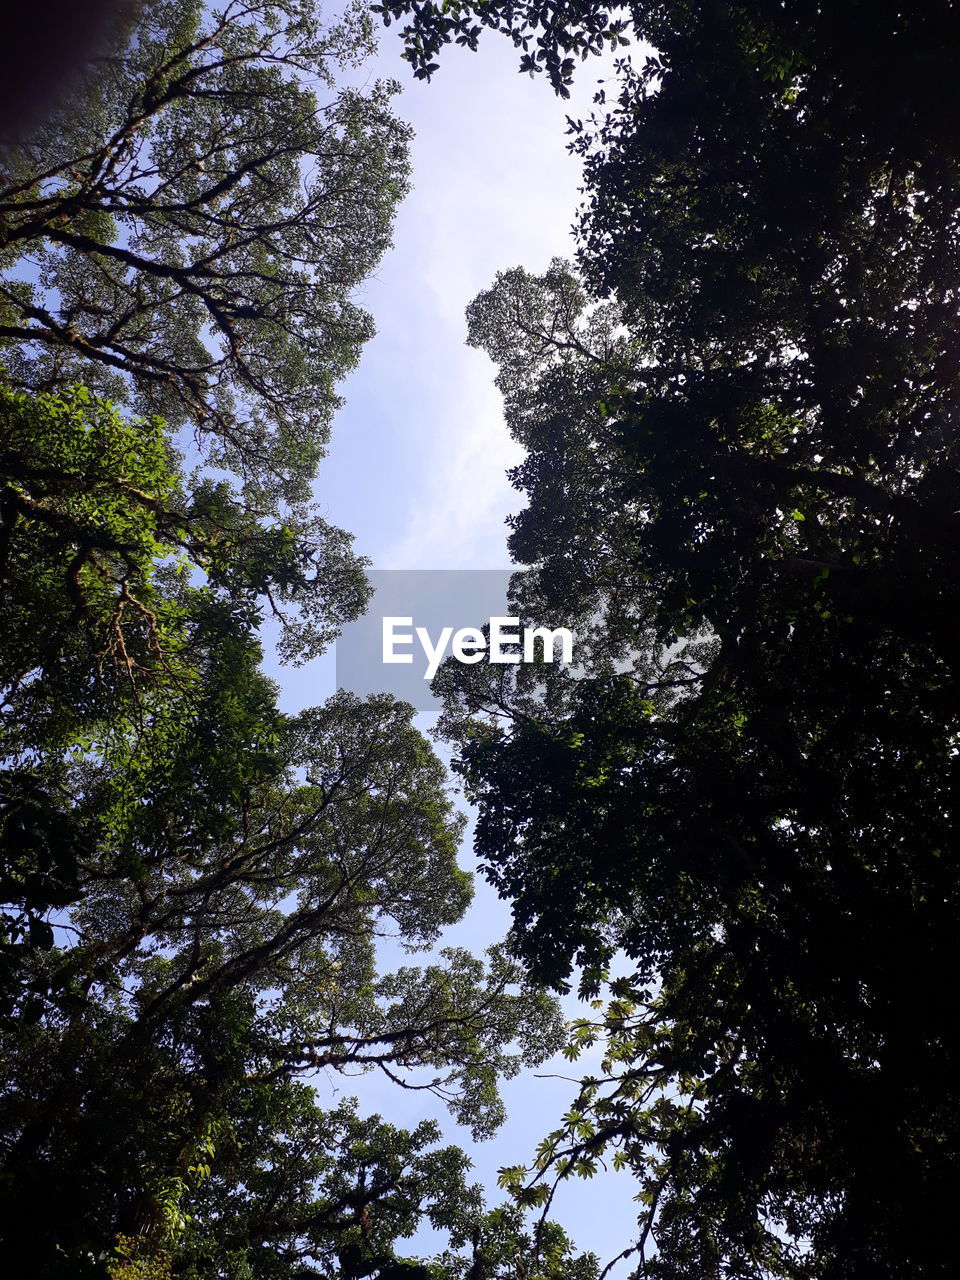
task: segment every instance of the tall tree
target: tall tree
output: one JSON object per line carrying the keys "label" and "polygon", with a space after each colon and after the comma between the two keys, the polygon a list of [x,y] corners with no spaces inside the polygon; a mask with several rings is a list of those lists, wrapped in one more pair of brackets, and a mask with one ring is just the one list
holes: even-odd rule
{"label": "tall tree", "polygon": [[[0,417],[0,687],[4,696],[0,785],[0,1026],[4,1063],[0,1103],[0,1238],[7,1264],[36,1276],[163,1280],[173,1277],[407,1277],[592,1278],[596,1267],[551,1226],[541,1255],[510,1210],[486,1211],[457,1148],[438,1148],[435,1125],[404,1132],[349,1105],[323,1108],[309,1079],[379,1069],[400,1087],[436,1094],[480,1138],[502,1119],[498,1079],[550,1052],[560,1036],[556,1008],[499,949],[483,960],[455,948],[391,973],[378,972],[377,942],[386,933],[411,950],[431,948],[470,901],[469,878],[455,866],[461,822],[448,802],[442,768],[401,703],[340,697],[293,718],[280,714],[255,633],[265,614],[282,618],[284,657],[314,656],[362,606],[367,592],[347,535],[318,519],[307,500],[341,379],[372,329],[351,293],[380,258],[406,177],[406,130],[388,111],[389,85],[363,94],[335,89],[331,73],[368,47],[362,13],[323,30],[310,2],[147,4],[58,115],[3,151]],[[448,1234],[450,1249],[430,1266],[398,1254],[399,1242],[425,1220]]]}
{"label": "tall tree", "polygon": [[191,650],[204,642],[198,611],[216,606],[229,611],[237,627],[250,629],[265,615],[281,622],[281,653],[297,659],[321,650],[363,605],[368,590],[349,536],[305,509],[296,519],[280,521],[246,503],[227,482],[207,475],[185,475],[161,419],[128,418],[81,386],[61,394],[33,394],[0,387],[0,603],[6,620],[0,647],[0,688],[4,697],[3,753],[14,758],[47,746],[60,747],[73,731],[98,731],[113,713],[151,698],[176,697],[189,677]]}
{"label": "tall tree", "polygon": [[[958,299],[956,85],[948,70],[960,36],[953,7],[718,5],[597,6],[388,6],[411,17],[409,56],[425,75],[442,42],[501,25],[561,87],[572,69],[566,55],[606,43],[621,20],[655,48],[640,68],[624,61],[616,97],[602,98],[594,125],[572,124],[587,167],[578,274],[557,264],[543,277],[507,272],[471,309],[471,336],[497,360],[511,428],[530,452],[514,477],[530,498],[512,533],[514,556],[535,569],[518,589],[517,609],[543,621],[579,621],[587,680],[494,668],[444,672],[467,785],[481,805],[477,847],[495,884],[514,901],[517,950],[557,985],[579,964],[585,993],[606,997],[569,1049],[603,1038],[608,1052],[566,1120],[544,1144],[531,1186],[515,1168],[504,1175],[522,1198],[538,1200],[552,1176],[592,1172],[606,1151],[641,1178],[644,1209],[630,1253],[640,1274],[674,1278],[948,1276],[955,1266],[949,1207],[960,1184],[957,1001],[942,977],[957,967],[957,512],[959,505],[955,339]],[[628,957],[624,978],[607,973],[618,950]]]}
{"label": "tall tree", "polygon": [[372,325],[350,295],[375,266],[388,243],[392,213],[407,184],[406,129],[388,110],[391,86],[378,83],[366,93],[334,88],[333,72],[370,51],[367,23],[357,8],[332,28],[321,27],[312,0],[236,3],[209,12],[198,0],[145,3],[134,33],[93,64],[85,85],[60,112],[4,153],[0,194],[4,266],[0,338],[7,339],[6,374],[14,384],[47,392],[77,381],[197,433],[206,460],[236,473],[264,499],[264,491],[302,500],[326,439],[337,383],[355,362]]}
{"label": "tall tree", "polygon": [[470,898],[469,878],[454,863],[461,824],[446,799],[442,766],[410,723],[412,709],[384,698],[363,703],[343,695],[292,720],[276,711],[276,690],[259,672],[257,593],[277,589],[297,603],[306,590],[286,538],[203,480],[188,502],[159,422],[126,422],[111,406],[78,390],[61,398],[3,391],[9,452],[5,573],[11,628],[4,642],[6,766],[0,785],[0,1038],[4,1049],[0,1234],[8,1260],[41,1276],[112,1274],[115,1280],[179,1274],[384,1275],[398,1265],[393,1244],[425,1218],[465,1240],[484,1214],[476,1193],[465,1185],[463,1152],[425,1150],[438,1136],[429,1125],[409,1135],[342,1109],[327,1113],[299,1080],[318,1073],[382,1070],[399,1086],[436,1093],[480,1137],[502,1119],[497,1079],[550,1052],[559,1037],[555,1009],[505,957],[493,952],[487,965],[461,950],[442,952],[431,965],[378,974],[374,948],[385,931],[420,949],[462,914]]}
{"label": "tall tree", "polygon": [[[415,1154],[435,1133],[389,1135],[373,1126],[352,1192],[343,1158],[335,1163],[342,1190],[306,1193],[361,1120],[325,1112],[294,1082],[317,1072],[381,1070],[399,1085],[438,1094],[481,1137],[503,1118],[496,1082],[524,1057],[539,1060],[557,1044],[557,1015],[548,999],[523,983],[517,965],[494,953],[487,966],[462,950],[443,951],[432,964],[377,974],[375,940],[391,932],[410,947],[423,947],[464,911],[470,880],[455,864],[459,827],[443,791],[443,768],[410,723],[411,709],[384,698],[363,704],[344,696],[287,722],[273,709],[273,690],[255,671],[256,646],[220,640],[191,699],[189,720],[141,722],[136,742],[124,735],[106,757],[84,758],[65,770],[63,785],[88,844],[76,859],[77,903],[47,925],[52,937],[21,958],[22,990],[3,1026],[5,1154],[0,1230],[6,1253],[41,1275],[98,1274],[116,1246],[131,1258],[171,1258],[177,1273],[196,1252],[221,1274],[231,1274],[229,1257],[268,1258],[277,1275],[326,1274],[324,1261],[353,1248],[355,1276],[370,1274],[391,1255],[393,1241],[416,1223],[422,1197],[449,1194],[465,1214],[472,1203],[459,1184],[463,1155]],[[392,1150],[396,1172],[382,1184],[369,1171]],[[302,1209],[269,1210],[270,1198],[304,1197]],[[405,1184],[408,1202],[400,1215],[389,1207]],[[290,1167],[277,1158],[289,1145]],[[361,1231],[364,1205],[372,1225]]]}

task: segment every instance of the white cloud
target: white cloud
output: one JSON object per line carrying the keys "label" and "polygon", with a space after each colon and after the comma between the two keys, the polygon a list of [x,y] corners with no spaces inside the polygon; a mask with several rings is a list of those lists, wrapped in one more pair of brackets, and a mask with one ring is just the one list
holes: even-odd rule
{"label": "white cloud", "polygon": [[[334,443],[334,457],[365,411],[356,399],[378,396],[389,406],[378,413],[378,436],[356,465],[363,468],[363,483],[353,484],[345,474],[337,487],[363,496],[364,510],[338,516],[348,528],[371,535],[367,544],[378,567],[495,567],[507,564],[505,517],[523,502],[504,475],[521,457],[503,425],[500,400],[492,384],[495,371],[484,356],[465,347],[465,309],[476,293],[490,285],[497,271],[521,264],[541,270],[553,256],[572,254],[571,226],[578,201],[579,165],[566,149],[565,114],[572,108],[555,98],[545,80],[518,76],[516,50],[494,40],[477,55],[449,48],[431,85],[412,82],[396,39],[384,43],[377,70],[405,83],[395,109],[415,126],[413,191],[398,215],[394,250],[363,297],[376,319],[379,334],[347,392],[350,405]],[[587,78],[580,99],[590,101]],[[396,498],[402,484],[402,509]]]}

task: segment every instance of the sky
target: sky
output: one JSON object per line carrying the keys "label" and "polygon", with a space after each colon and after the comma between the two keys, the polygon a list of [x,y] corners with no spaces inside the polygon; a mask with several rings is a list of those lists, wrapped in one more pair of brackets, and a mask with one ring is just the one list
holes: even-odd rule
{"label": "sky", "polygon": [[[553,256],[572,256],[571,228],[578,202],[579,164],[566,150],[566,115],[586,115],[602,65],[588,65],[570,102],[556,98],[545,79],[519,75],[514,47],[496,37],[482,41],[478,54],[448,47],[430,85],[413,80],[394,28],[382,34],[380,54],[366,74],[403,82],[394,110],[416,130],[412,151],[414,189],[398,212],[392,251],[357,297],[374,318],[378,332],[343,391],[347,404],[338,417],[315,490],[324,517],[355,534],[357,549],[379,569],[501,569],[509,567],[505,519],[522,501],[504,474],[522,455],[506,431],[488,357],[465,346],[465,308],[477,292],[491,285],[497,271],[520,265],[541,272]],[[477,1146],[421,1093],[405,1093],[369,1077],[360,1082],[331,1076],[316,1082],[321,1093],[359,1094],[363,1105],[407,1126],[430,1114],[443,1121],[446,1139],[468,1147],[491,1206],[504,1197],[495,1185],[498,1166],[529,1162],[538,1141],[555,1125],[574,1097],[572,1082],[543,1078],[543,1073],[573,1074],[563,1059],[504,1084],[509,1120],[494,1140]],[[627,1244],[636,1221],[635,1184],[625,1176],[600,1176],[589,1182],[574,1180],[563,1188],[552,1210],[582,1249],[592,1249],[605,1262]],[[479,879],[475,902],[465,920],[442,940],[480,950],[502,936],[509,923],[509,911]],[[331,654],[301,668],[277,670],[285,711],[318,703],[336,688]],[[469,833],[461,853],[461,865],[472,867]]]}

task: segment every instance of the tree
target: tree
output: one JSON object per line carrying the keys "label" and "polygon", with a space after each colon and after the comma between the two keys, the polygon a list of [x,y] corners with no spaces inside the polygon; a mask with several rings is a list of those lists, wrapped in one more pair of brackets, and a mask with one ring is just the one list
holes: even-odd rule
{"label": "tree", "polygon": [[[515,1206],[484,1212],[479,1188],[463,1181],[469,1161],[458,1148],[423,1150],[439,1138],[438,1126],[423,1121],[412,1134],[399,1131],[376,1116],[360,1119],[349,1104],[332,1113],[321,1113],[303,1087],[283,1092],[274,1104],[270,1147],[243,1144],[238,1134],[230,1162],[244,1164],[240,1181],[225,1192],[212,1175],[203,1183],[206,1206],[200,1222],[231,1220],[230,1229],[190,1231],[189,1261],[181,1262],[177,1274],[200,1278],[230,1266],[235,1274],[290,1276],[292,1254],[300,1276],[317,1274],[308,1269],[320,1259],[320,1274],[358,1279],[375,1274],[383,1280],[459,1280],[466,1275],[507,1280],[535,1274],[546,1280],[595,1280],[597,1269],[592,1255],[575,1257],[564,1234],[552,1223],[540,1252],[545,1261],[536,1267],[534,1245]],[[453,1247],[433,1260],[396,1255],[397,1239],[412,1232],[424,1216],[448,1236]],[[284,1240],[281,1257],[275,1242]]]}
{"label": "tree", "polygon": [[[57,762],[76,748],[97,753],[151,717],[191,715],[189,691],[217,643],[234,643],[267,613],[282,624],[281,654],[296,661],[316,654],[361,607],[368,591],[347,534],[326,524],[304,500],[334,404],[333,384],[354,359],[370,325],[348,296],[387,244],[391,212],[405,185],[405,128],[388,115],[386,87],[363,97],[333,91],[331,66],[365,51],[364,22],[356,18],[324,33],[309,5],[229,6],[216,16],[197,4],[126,7],[110,44],[55,114],[5,146],[0,170],[6,386],[0,389],[0,591],[5,621],[0,658],[3,758],[14,770],[5,783],[3,886],[10,904],[7,960],[49,935],[40,917],[74,896],[78,832],[54,842],[50,833],[74,830]],[[237,475],[186,474],[172,439],[187,424],[214,446],[205,454]],[[171,410],[170,422],[151,412],[125,417],[102,395],[107,388],[121,401]],[[333,100],[323,109],[303,79],[311,70]],[[298,401],[302,379],[316,379]]]}
{"label": "tree", "polygon": [[101,731],[113,714],[179,695],[189,681],[192,658],[205,633],[199,622],[215,606],[232,613],[234,624],[250,629],[266,614],[282,622],[281,653],[296,658],[320,651],[362,606],[368,594],[361,563],[351,554],[349,536],[306,511],[293,522],[281,522],[245,504],[226,482],[206,476],[184,477],[162,419],[124,418],[109,402],[93,398],[83,386],[61,394],[31,394],[0,387],[0,598],[6,621],[0,652],[0,687],[4,695],[3,748],[8,757],[62,745],[74,733]]}
{"label": "tree", "polygon": [[[383,698],[363,704],[344,696],[286,722],[273,708],[273,691],[254,670],[255,646],[219,642],[192,698],[188,721],[159,717],[97,759],[82,758],[64,772],[72,810],[93,847],[77,860],[77,902],[50,926],[56,941],[25,956],[21,1020],[5,1027],[3,1236],[5,1251],[40,1275],[95,1274],[117,1244],[132,1258],[170,1256],[177,1268],[196,1252],[228,1275],[232,1253],[255,1259],[265,1249],[277,1274],[324,1274],[323,1259],[344,1250],[359,1230],[357,1212],[369,1201],[377,1227],[356,1237],[357,1258],[376,1259],[408,1226],[418,1197],[397,1218],[392,1183],[333,1211],[317,1189],[302,1211],[270,1219],[256,1189],[265,1178],[275,1197],[293,1196],[329,1164],[281,1167],[267,1153],[307,1145],[313,1161],[337,1145],[342,1118],[328,1117],[294,1082],[317,1071],[381,1069],[400,1085],[437,1092],[480,1135],[500,1121],[497,1078],[516,1069],[522,1055],[539,1060],[557,1044],[557,1016],[549,1000],[523,984],[518,966],[493,953],[488,967],[463,951],[446,951],[431,964],[377,976],[374,951],[376,936],[392,929],[410,947],[423,947],[466,908],[470,882],[455,864],[458,827],[442,790],[443,769],[410,723],[411,709]],[[424,1195],[435,1163],[445,1191],[459,1166],[451,1153],[406,1169],[405,1184]],[[390,1138],[412,1154],[433,1134]],[[245,1237],[251,1213],[259,1226]]]}
{"label": "tree", "polygon": [[7,770],[0,785],[3,898],[6,902],[4,964],[16,968],[18,955],[52,938],[43,914],[72,902],[78,893],[76,860],[87,839],[70,811],[61,770],[65,751],[104,751],[148,720],[193,714],[191,696],[204,660],[258,623],[264,607],[284,624],[283,649],[293,655],[315,651],[333,636],[341,619],[355,615],[367,593],[360,565],[349,551],[349,537],[312,515],[299,518],[297,532],[250,509],[222,482],[182,475],[161,420],[124,419],[108,402],[94,400],[82,386],[60,395],[32,395],[0,387],[0,603],[5,621],[0,648],[0,688],[4,697],[0,739]]}
{"label": "tree", "polygon": [[[383,1070],[400,1086],[437,1093],[479,1137],[500,1123],[497,1079],[557,1044],[557,1013],[505,957],[492,952],[488,965],[462,951],[442,952],[430,965],[377,974],[375,939],[390,930],[409,948],[425,948],[465,910],[471,887],[455,861],[461,823],[445,797],[443,768],[410,723],[412,709],[383,698],[362,703],[345,695],[292,719],[277,712],[275,687],[259,673],[258,598],[286,601],[325,629],[334,627],[333,602],[356,578],[352,559],[338,582],[327,550],[325,583],[306,575],[303,550],[283,527],[264,522],[223,485],[195,476],[191,492],[158,420],[128,419],[81,388],[60,396],[3,390],[4,584],[10,626],[3,645],[6,769],[0,785],[0,876],[4,905],[0,973],[0,1036],[5,1050],[0,1232],[6,1256],[39,1275],[103,1274],[109,1260],[115,1280],[176,1274],[327,1274],[331,1265],[360,1278],[394,1265],[393,1244],[430,1211],[441,1227],[481,1213],[458,1150],[423,1151],[438,1136],[428,1125],[409,1135],[346,1111],[325,1112],[298,1079],[323,1071]],[[302,1206],[270,1217],[254,1187]],[[278,1165],[274,1154],[290,1146],[310,1158]],[[349,1185],[342,1145],[348,1143],[359,1184]],[[386,1160],[391,1178],[371,1177]]]}
{"label": "tree", "polygon": [[270,492],[288,501],[302,501],[322,450],[337,399],[334,385],[349,371],[373,328],[351,299],[352,290],[372,271],[387,245],[393,209],[407,187],[406,130],[389,112],[390,85],[377,84],[365,94],[333,88],[332,71],[370,50],[365,21],[356,9],[338,25],[322,30],[310,0],[228,5],[221,11],[158,0],[144,5],[134,33],[93,64],[81,101],[76,98],[4,155],[0,206],[6,274],[0,293],[7,376],[15,386],[49,392],[82,381],[95,392],[194,431],[209,463],[237,473],[262,504]]}
{"label": "tree", "polygon": [[[914,10],[758,5],[633,6],[630,31],[655,47],[640,70],[624,61],[618,90],[587,129],[573,121],[574,141],[586,160],[578,274],[557,264],[544,277],[508,272],[471,307],[471,337],[498,362],[509,424],[529,454],[514,475],[530,502],[514,523],[512,552],[533,569],[517,587],[517,611],[540,621],[581,623],[587,677],[496,668],[444,672],[466,785],[481,807],[476,846],[495,885],[514,902],[516,948],[544,979],[563,986],[579,963],[583,994],[602,1000],[569,1048],[604,1040],[606,1058],[541,1151],[526,1192],[522,1170],[504,1174],[523,1199],[557,1176],[592,1172],[606,1152],[641,1179],[644,1211],[628,1251],[643,1276],[944,1277],[955,1267],[948,1212],[960,1180],[957,1007],[942,977],[956,967],[956,693],[957,391],[956,89],[945,69],[958,34],[946,5]],[[425,74],[439,45],[484,23],[541,43],[531,55],[560,85],[568,73],[557,53],[596,46],[622,14],[599,7],[395,7],[414,16],[409,55]]]}
{"label": "tree", "polygon": [[[333,88],[334,69],[362,57],[370,45],[365,20],[356,12],[325,31],[307,0],[279,4],[229,5],[216,14],[197,4],[147,3],[134,26],[119,27],[110,54],[94,59],[85,83],[58,112],[4,150],[0,166],[0,301],[0,338],[7,385],[21,397],[5,400],[6,537],[56,531],[46,497],[87,481],[61,447],[37,436],[41,421],[50,412],[47,436],[63,428],[45,395],[70,400],[82,384],[95,400],[137,411],[125,432],[145,431],[156,456],[161,431],[194,461],[210,464],[202,477],[180,481],[160,534],[167,550],[190,560],[249,607],[256,598],[283,626],[282,655],[298,661],[316,654],[361,606],[367,592],[347,535],[321,520],[306,499],[338,400],[335,390],[373,328],[351,297],[387,246],[393,209],[406,188],[408,130],[389,113],[390,85],[375,85],[366,95]],[[66,537],[60,520],[61,551],[73,545],[88,578],[94,562]],[[88,421],[90,448],[100,447],[103,425]],[[113,506],[140,499],[114,489]],[[94,465],[97,485],[115,482]],[[320,103],[314,85],[325,87],[330,101]],[[49,625],[68,615],[55,607]]]}
{"label": "tree", "polygon": [[[463,951],[445,951],[430,965],[377,974],[375,940],[386,930],[414,949],[427,947],[470,901],[469,879],[455,864],[460,824],[445,795],[443,768],[410,723],[412,709],[384,698],[363,703],[343,695],[292,720],[276,711],[274,686],[263,678],[243,554],[263,533],[241,507],[232,531],[229,505],[183,504],[158,424],[129,424],[87,396],[33,401],[13,396],[13,423],[38,429],[10,491],[8,578],[17,626],[8,654],[29,697],[10,697],[11,750],[20,756],[0,787],[0,842],[4,916],[0,1029],[5,1064],[0,1126],[4,1136],[0,1229],[6,1256],[41,1276],[101,1274],[112,1254],[114,1279],[177,1274],[329,1274],[369,1275],[393,1264],[393,1242],[416,1226],[429,1196],[440,1227],[480,1213],[458,1150],[420,1152],[438,1136],[428,1125],[409,1135],[345,1111],[325,1112],[297,1079],[323,1071],[383,1070],[399,1086],[436,1092],[479,1137],[503,1118],[496,1081],[556,1046],[559,1027],[550,1001],[522,982],[519,967],[493,952],[488,966]],[[157,566],[169,548],[206,571],[202,586]],[[284,562],[267,538],[262,573],[283,580]],[[272,1216],[264,1207],[266,1194],[301,1206]],[[359,1184],[351,1191],[342,1146],[349,1147]],[[123,661],[97,649],[104,629]],[[306,1152],[278,1164],[277,1151]],[[371,1176],[386,1160],[389,1179]]]}
{"label": "tree", "polygon": [[[167,1280],[174,1276],[441,1280],[465,1273],[464,1248],[474,1246],[474,1276],[530,1276],[537,1250],[509,1210],[495,1222],[464,1177],[467,1158],[425,1123],[406,1133],[347,1104],[325,1110],[309,1081],[320,1074],[381,1070],[398,1086],[437,1095],[481,1138],[502,1119],[498,1079],[552,1052],[561,1033],[554,1003],[497,947],[483,960],[457,949],[435,952],[440,931],[465,911],[471,886],[455,860],[461,824],[446,795],[444,771],[401,703],[341,695],[294,718],[280,714],[255,633],[265,615],[282,618],[284,657],[312,657],[363,604],[367,589],[347,536],[319,519],[306,501],[340,380],[371,328],[350,293],[380,257],[406,176],[405,130],[388,112],[389,88],[337,93],[330,68],[366,47],[362,16],[321,32],[311,4],[148,4],[59,115],[4,152],[0,418],[0,684],[4,695],[0,784],[0,1033],[4,1062],[0,1104],[0,1238],[9,1264],[35,1276]],[[544,1276],[590,1280],[596,1268],[550,1227]],[[396,1245],[424,1220],[449,1234],[443,1262],[400,1257]],[[379,973],[377,944],[386,933],[429,961]],[[332,102],[320,105],[309,82],[326,85]]]}

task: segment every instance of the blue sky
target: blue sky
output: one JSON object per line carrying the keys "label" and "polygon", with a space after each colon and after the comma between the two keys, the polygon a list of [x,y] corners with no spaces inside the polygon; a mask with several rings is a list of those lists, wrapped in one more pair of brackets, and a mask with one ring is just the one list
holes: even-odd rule
{"label": "blue sky", "polygon": [[[505,518],[522,501],[503,474],[521,455],[504,428],[493,369],[485,355],[465,347],[465,306],[498,272],[519,265],[541,271],[553,256],[572,253],[570,230],[578,200],[578,163],[566,151],[565,116],[587,113],[598,69],[587,65],[572,103],[556,99],[545,80],[518,75],[516,50],[492,37],[474,55],[454,47],[445,52],[440,70],[429,85],[416,82],[399,56],[399,39],[393,28],[381,37],[381,53],[366,74],[403,82],[394,109],[417,130],[412,152],[414,189],[398,213],[393,249],[358,297],[375,319],[378,332],[343,391],[347,402],[335,425],[329,453],[315,489],[325,517],[356,534],[356,547],[380,569],[494,569],[507,567]],[[491,1204],[503,1197],[495,1186],[497,1166],[525,1162],[571,1101],[573,1085],[527,1074],[504,1086],[510,1120],[495,1140],[471,1149],[477,1176],[486,1184]],[[626,1177],[598,1177],[590,1183],[575,1179],[557,1199],[553,1212],[580,1244],[607,1259],[629,1242],[636,1217],[635,1184]],[[317,1082],[322,1091],[360,1094],[363,1105],[408,1126],[427,1114],[443,1119],[448,1140],[471,1144],[424,1095],[406,1093],[371,1079],[360,1082],[331,1077]],[[508,912],[486,885],[479,883],[471,914],[444,940],[478,950],[503,935]],[[328,655],[300,669],[279,669],[283,707],[291,711],[317,703],[334,691],[333,659]],[[541,1070],[573,1074],[562,1060]],[[462,853],[462,865],[471,866],[469,836]]]}

